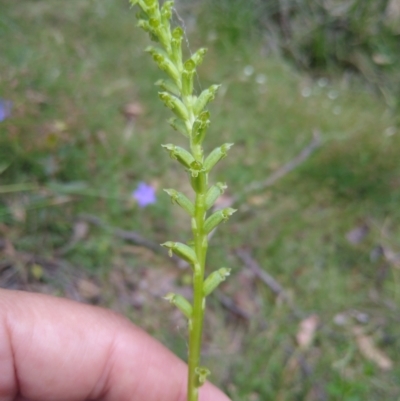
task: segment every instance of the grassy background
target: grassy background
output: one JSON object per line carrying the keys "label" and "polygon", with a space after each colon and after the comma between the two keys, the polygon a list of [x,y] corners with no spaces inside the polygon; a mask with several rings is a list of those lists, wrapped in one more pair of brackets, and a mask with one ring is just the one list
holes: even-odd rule
{"label": "grassy background", "polygon": [[[228,196],[240,196],[239,213],[214,236],[209,252],[209,266],[231,265],[234,276],[210,302],[205,331],[204,362],[213,372],[212,379],[235,400],[397,400],[400,396],[399,262],[400,240],[400,167],[399,163],[400,135],[393,106],[363,79],[352,79],[354,73],[335,73],[325,67],[312,74],[299,70],[277,53],[272,53],[256,30],[247,36],[233,16],[241,15],[240,1],[232,5],[233,34],[221,16],[220,31],[209,3],[180,2],[179,14],[184,17],[191,48],[207,45],[209,52],[198,76],[202,87],[220,81],[224,87],[212,106],[212,125],[206,145],[208,151],[224,142],[236,142],[228,158],[216,168],[213,179],[229,183]],[[159,144],[182,141],[164,122],[169,115],[157,98],[154,82],[162,75],[143,51],[149,40],[135,26],[134,13],[124,1],[72,1],[60,3],[56,0],[2,0],[0,18],[0,97],[14,101],[13,116],[0,124],[0,277],[2,286],[48,292],[110,307],[128,315],[185,359],[186,351],[184,321],[159,298],[171,289],[190,295],[187,272],[150,249],[129,244],[115,234],[111,226],[133,231],[156,243],[187,238],[190,223],[160,190],[167,187],[189,191],[184,172],[170,160]],[[314,131],[320,132],[323,144],[307,161],[270,188],[247,194],[242,191],[247,184],[264,179],[308,145]],[[234,251],[241,246],[285,288],[292,302],[276,299],[268,288],[249,273]],[[130,195],[140,180],[157,186],[157,203],[139,210]],[[302,321],[315,314],[319,322],[313,343],[304,350],[295,342]],[[137,120],[131,139],[126,139],[127,124],[120,109],[130,102],[139,102],[146,111]],[[221,304],[225,296],[247,316],[240,319]],[[88,224],[79,215],[88,212],[105,222],[105,227]],[[391,369],[380,367],[378,352],[393,360]],[[357,240],[349,242],[347,234],[357,229]],[[362,344],[367,337],[370,355]],[[250,12],[244,20],[253,25]],[[365,337],[355,334],[360,327]]]}

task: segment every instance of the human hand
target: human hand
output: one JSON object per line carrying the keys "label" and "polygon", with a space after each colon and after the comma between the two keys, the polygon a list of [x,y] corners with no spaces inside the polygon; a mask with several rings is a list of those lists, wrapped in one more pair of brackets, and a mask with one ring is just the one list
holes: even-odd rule
{"label": "human hand", "polygon": [[[186,397],[186,382],[187,368],[184,363],[154,339],[124,318],[110,311],[64,299],[38,294],[0,289],[0,401],[82,401],[86,400],[139,401],[184,401]],[[200,389],[200,401],[229,401],[228,397],[211,384],[207,383]]]}

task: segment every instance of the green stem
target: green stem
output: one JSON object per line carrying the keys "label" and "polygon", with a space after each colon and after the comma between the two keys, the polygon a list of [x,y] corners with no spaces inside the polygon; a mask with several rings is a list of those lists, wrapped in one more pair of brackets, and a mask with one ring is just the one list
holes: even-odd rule
{"label": "green stem", "polygon": [[[209,122],[209,112],[203,114],[207,103],[213,99],[218,86],[212,86],[205,95],[193,96],[193,76],[205,53],[205,49],[201,49],[182,65],[182,57],[181,44],[183,37],[183,29],[176,29],[171,33],[169,20],[172,14],[172,2],[164,2],[160,13],[158,0],[129,0],[134,5],[138,3],[147,18],[139,16],[139,25],[150,33],[151,39],[158,38],[164,50],[150,47],[149,51],[160,68],[168,74],[173,83],[165,86],[165,92],[161,92],[160,96],[166,106],[172,109],[179,121],[181,129],[179,129],[184,135],[189,137],[191,151],[194,161],[190,158],[190,163],[177,157],[179,162],[188,168],[192,186],[195,192],[194,214],[192,203],[185,209],[192,217],[192,228],[194,244],[195,258],[191,248],[188,258],[194,264],[193,287],[193,301],[192,306],[185,300],[179,309],[189,317],[188,386],[187,401],[198,401],[199,395],[199,388],[206,380],[208,370],[200,367],[202,333],[206,299],[204,287],[205,263],[208,244],[208,238],[205,230],[206,212],[210,205],[206,207],[205,200],[208,187],[208,173],[213,165],[206,169],[203,164],[205,160],[201,143],[204,135],[199,136],[199,132],[204,134]],[[166,299],[178,302],[179,298],[174,294],[169,294]],[[225,279],[226,269],[220,275],[220,280]],[[203,131],[199,131],[201,122]],[[175,243],[167,242],[164,246]],[[182,123],[185,128],[182,132]],[[184,251],[188,252],[187,245]]]}
{"label": "green stem", "polygon": [[188,363],[189,367],[188,388],[188,401],[198,401],[199,384],[196,370],[200,365],[201,343],[205,304],[205,298],[203,288],[205,264],[208,242],[207,235],[205,235],[203,227],[205,219],[205,193],[196,193],[195,210],[193,225],[194,244],[197,257],[199,263],[194,267],[193,288],[193,315],[189,322],[189,352]]}

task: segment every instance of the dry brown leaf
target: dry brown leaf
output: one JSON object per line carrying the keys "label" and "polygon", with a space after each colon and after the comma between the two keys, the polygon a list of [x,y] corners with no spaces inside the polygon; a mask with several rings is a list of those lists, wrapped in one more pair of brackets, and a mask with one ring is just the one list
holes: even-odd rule
{"label": "dry brown leaf", "polygon": [[385,370],[391,370],[393,366],[392,360],[382,351],[377,348],[375,344],[373,339],[369,336],[365,336],[363,329],[359,326],[355,326],[352,330],[356,340],[357,345],[361,354],[367,359],[375,363],[380,369]]}
{"label": "dry brown leaf", "polygon": [[299,327],[298,333],[296,335],[296,340],[300,348],[306,349],[310,347],[314,339],[315,333],[317,329],[319,322],[319,318],[315,313],[300,322]]}

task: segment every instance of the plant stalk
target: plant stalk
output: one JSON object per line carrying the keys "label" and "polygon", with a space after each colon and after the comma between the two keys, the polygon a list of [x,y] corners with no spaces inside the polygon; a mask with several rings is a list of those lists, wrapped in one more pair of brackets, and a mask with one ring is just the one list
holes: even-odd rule
{"label": "plant stalk", "polygon": [[195,213],[193,227],[194,245],[197,257],[198,264],[194,266],[193,287],[193,313],[192,317],[189,321],[189,347],[188,364],[189,368],[188,383],[188,392],[187,397],[188,401],[198,401],[198,395],[200,386],[196,370],[200,365],[201,344],[205,304],[205,298],[203,288],[206,255],[208,244],[208,239],[204,232],[205,210],[205,193],[196,193],[195,208]]}
{"label": "plant stalk", "polygon": [[165,298],[176,306],[188,319],[189,336],[187,401],[198,401],[200,388],[205,382],[210,372],[207,368],[200,366],[201,358],[201,344],[206,298],[229,274],[230,269],[221,268],[211,273],[205,281],[205,266],[208,243],[208,233],[236,211],[230,208],[211,214],[207,219],[207,212],[227,186],[221,183],[209,188],[208,183],[208,174],[214,165],[225,156],[232,144],[225,144],[213,150],[205,159],[202,143],[210,122],[207,104],[213,100],[219,85],[213,85],[201,92],[199,96],[193,94],[193,80],[197,66],[201,64],[206,49],[200,49],[183,63],[181,43],[184,35],[183,30],[178,27],[171,31],[170,24],[172,13],[173,1],[164,1],[160,9],[159,0],[130,0],[132,5],[138,4],[142,11],[138,14],[139,26],[149,33],[152,40],[158,41],[162,48],[150,46],[145,50],[150,53],[157,64],[170,78],[157,82],[163,90],[158,95],[166,106],[171,109],[175,116],[169,123],[190,140],[190,152],[181,147],[170,144],[163,145],[170,153],[171,157],[179,162],[189,174],[190,181],[195,194],[194,204],[184,195],[172,189],[165,190],[177,204],[183,208],[191,217],[192,224],[193,242],[186,244],[168,241],[161,245],[168,248],[172,257],[172,251],[184,260],[189,262],[193,269],[193,295],[192,304],[179,294],[168,293]]}

